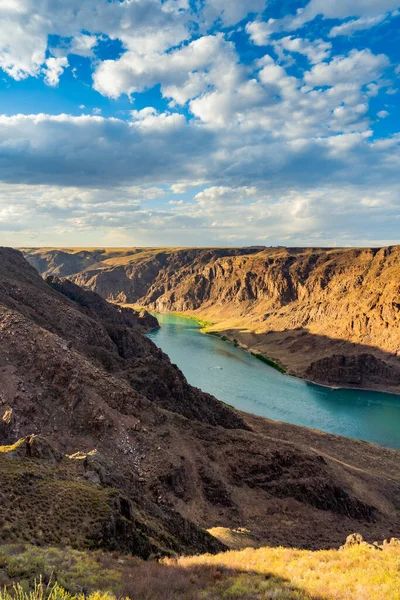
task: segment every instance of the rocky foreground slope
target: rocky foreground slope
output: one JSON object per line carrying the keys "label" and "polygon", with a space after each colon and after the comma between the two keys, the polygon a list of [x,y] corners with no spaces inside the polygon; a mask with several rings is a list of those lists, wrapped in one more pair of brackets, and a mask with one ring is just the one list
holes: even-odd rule
{"label": "rocky foreground slope", "polygon": [[54,274],[71,277],[79,285],[115,302],[137,304],[159,312],[172,311],[194,314],[215,324],[213,328],[255,352],[261,353],[281,364],[292,373],[320,383],[400,391],[400,247],[373,249],[256,248],[238,249],[171,249],[75,250],[39,249],[25,250],[26,258],[44,275]]}
{"label": "rocky foreground slope", "polygon": [[[369,539],[397,536],[400,526],[400,477],[397,452],[363,443],[238,413],[188,384],[179,369],[143,334],[144,328],[157,325],[152,318],[109,304],[94,292],[86,292],[67,280],[54,278],[44,281],[18,251],[2,248],[0,252],[0,474],[1,506],[11,507],[2,518],[1,536],[6,539],[114,547],[145,556],[157,553],[218,551],[222,544],[203,530],[214,527],[248,528],[256,543],[314,548],[340,545],[350,531],[358,531]],[[93,498],[101,510],[92,512]]]}

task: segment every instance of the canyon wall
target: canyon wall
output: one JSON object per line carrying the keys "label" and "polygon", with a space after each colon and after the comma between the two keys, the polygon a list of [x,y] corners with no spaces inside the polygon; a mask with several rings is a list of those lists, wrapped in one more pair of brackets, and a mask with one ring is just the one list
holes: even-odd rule
{"label": "canyon wall", "polygon": [[[279,363],[292,373],[322,383],[366,387],[398,391],[400,369],[400,246],[376,249],[314,249],[292,248],[190,249],[74,250],[66,251],[41,249],[25,250],[25,257],[44,274],[60,274],[71,277],[74,282],[114,302],[141,305],[153,311],[191,314],[213,323],[212,329],[238,341],[251,350],[265,355]],[[333,368],[327,376],[327,362],[354,356],[358,356],[350,370]],[[371,372],[372,357],[376,359]]]}

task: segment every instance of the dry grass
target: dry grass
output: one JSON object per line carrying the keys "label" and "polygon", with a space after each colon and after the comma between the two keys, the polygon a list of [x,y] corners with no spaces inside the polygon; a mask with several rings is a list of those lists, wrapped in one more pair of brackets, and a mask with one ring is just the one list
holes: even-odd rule
{"label": "dry grass", "polygon": [[[298,598],[333,600],[400,600],[400,545],[385,545],[381,551],[362,546],[357,546],[340,551],[334,550],[313,552],[279,548],[248,549],[238,552],[234,551],[216,556],[205,556],[190,558],[182,558],[176,563],[181,567],[191,569],[197,566],[229,569],[241,575],[237,575],[238,581],[248,581],[249,574],[253,574],[255,586],[259,585],[266,577],[289,582],[299,594]],[[242,596],[236,597],[248,600],[253,597],[244,590]]]}
{"label": "dry grass", "polygon": [[219,540],[229,548],[233,550],[238,550],[251,547],[260,547],[261,544],[254,539],[250,531],[242,528],[238,529],[233,529],[222,527],[216,527],[208,530],[208,532]]}
{"label": "dry grass", "polygon": [[88,596],[83,593],[77,595],[69,593],[56,583],[52,585],[44,585],[40,582],[35,584],[34,588],[29,591],[25,590],[23,586],[19,584],[13,587],[11,591],[4,590],[3,592],[0,592],[0,600],[110,600],[114,597],[107,593],[102,594],[98,592],[92,594]]}
{"label": "dry grass", "polygon": [[[24,591],[35,591],[37,581],[43,582],[43,586],[49,586],[56,581],[69,594],[76,595],[83,591],[90,593],[98,590],[112,594],[119,592],[121,577],[121,567],[119,554],[110,554],[99,552],[78,551],[68,547],[63,548],[49,547],[42,548],[25,544],[4,544],[0,549],[0,589],[7,589],[11,595],[16,585],[21,585]],[[139,561],[135,557],[122,561],[131,567]]]}
{"label": "dry grass", "polygon": [[7,457],[20,446],[19,442],[13,446],[0,448],[0,539],[4,542],[25,542],[44,545],[70,545],[77,548],[91,548],[95,536],[101,535],[104,523],[108,521],[115,492],[110,488],[101,488],[77,477],[75,461],[64,460],[59,466],[39,461]]}
{"label": "dry grass", "polygon": [[[383,600],[400,600],[400,545],[386,544],[381,551],[364,546],[357,546],[340,551],[335,550],[315,552],[281,548],[246,549],[241,551],[233,551],[215,556],[207,555],[145,562],[136,558],[98,552],[80,552],[69,549],[40,548],[14,545],[0,547],[0,587],[6,585],[6,591],[0,595],[1,600],[83,600],[83,593],[91,600],[114,600],[122,597],[134,600]],[[57,595],[48,594],[54,581],[58,581]],[[44,587],[38,596],[35,581],[43,581]]]}

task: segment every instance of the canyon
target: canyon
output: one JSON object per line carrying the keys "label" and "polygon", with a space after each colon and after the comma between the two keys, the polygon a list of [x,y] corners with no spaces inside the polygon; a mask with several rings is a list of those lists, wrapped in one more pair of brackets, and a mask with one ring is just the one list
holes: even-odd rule
{"label": "canyon", "polygon": [[248,350],[271,359],[291,374],[319,383],[333,386],[356,387],[399,393],[400,389],[400,246],[383,248],[266,248],[262,247],[198,249],[171,248],[95,249],[23,249],[25,257],[44,276],[52,275],[66,277],[85,289],[92,290],[111,302],[139,306],[155,312],[173,312],[193,316],[206,322],[206,331],[234,340]]}
{"label": "canyon", "polygon": [[[144,334],[158,325],[153,316],[111,303],[92,290],[84,290],[71,281],[53,274],[43,279],[17,250],[0,248],[0,488],[2,506],[8,507],[2,518],[1,540],[110,549],[133,553],[144,558],[177,553],[219,552],[226,546],[206,531],[215,527],[247,530],[253,544],[305,548],[338,548],[349,533],[356,530],[369,539],[390,538],[398,534],[400,523],[398,452],[378,446],[254,416],[234,410],[213,397],[189,385],[180,370]],[[227,260],[244,259],[233,251]]]}

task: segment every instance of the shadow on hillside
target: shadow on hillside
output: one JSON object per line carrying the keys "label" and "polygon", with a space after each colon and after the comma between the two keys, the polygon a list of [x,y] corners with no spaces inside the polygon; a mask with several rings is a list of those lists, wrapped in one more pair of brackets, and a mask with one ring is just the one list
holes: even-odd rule
{"label": "shadow on hillside", "polygon": [[222,598],[228,598],[240,600],[253,600],[257,598],[281,598],[285,600],[330,600],[328,596],[323,597],[309,594],[303,589],[293,586],[290,581],[267,572],[249,570],[245,569],[228,568],[222,565],[209,565],[205,564],[182,566],[172,560],[164,564],[153,562],[142,563],[135,569],[127,571],[122,575],[122,596],[138,600],[214,600],[218,600]]}
{"label": "shadow on hillside", "polygon": [[[352,342],[323,335],[310,333],[307,329],[302,328],[282,331],[272,331],[265,333],[254,333],[238,328],[219,333],[226,333],[230,339],[238,339],[254,352],[258,352],[287,367],[288,373],[293,373],[319,383],[360,387],[366,386],[396,388],[400,391],[400,359],[397,354],[388,352],[376,346]],[[378,360],[366,360],[332,361],[332,356],[349,357],[356,357],[361,355],[370,355]],[[323,359],[330,359],[328,364],[310,365]]]}

